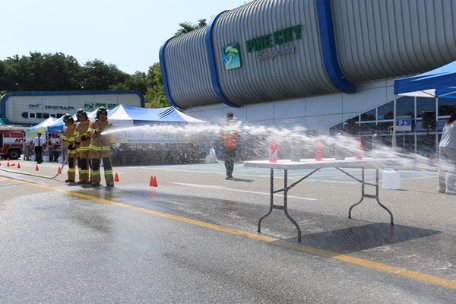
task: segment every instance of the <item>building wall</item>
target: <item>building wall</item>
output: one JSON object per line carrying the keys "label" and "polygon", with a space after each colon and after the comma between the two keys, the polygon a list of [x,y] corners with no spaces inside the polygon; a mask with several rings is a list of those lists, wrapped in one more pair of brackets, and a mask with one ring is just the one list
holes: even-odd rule
{"label": "building wall", "polygon": [[234,108],[221,104],[191,108],[186,110],[185,113],[196,118],[208,121],[213,124],[219,124],[223,122],[227,112],[233,112],[236,119],[254,125],[260,125],[268,127],[290,128],[294,126],[299,126],[314,130],[320,133],[325,134],[329,133],[329,128],[334,125],[343,122],[347,119],[376,107],[393,99],[394,84],[393,80],[383,80],[359,85],[357,94],[346,94],[340,93],[322,96],[317,96],[305,98],[246,105],[239,108]]}
{"label": "building wall", "polygon": [[80,108],[90,111],[100,106],[104,106],[108,109],[114,108],[119,104],[123,104],[144,107],[144,97],[140,92],[136,91],[77,91],[73,92],[45,91],[41,92],[11,92],[3,95],[1,100],[2,114],[6,123],[29,125],[34,125],[41,122],[51,116],[58,118],[67,113],[73,114]]}

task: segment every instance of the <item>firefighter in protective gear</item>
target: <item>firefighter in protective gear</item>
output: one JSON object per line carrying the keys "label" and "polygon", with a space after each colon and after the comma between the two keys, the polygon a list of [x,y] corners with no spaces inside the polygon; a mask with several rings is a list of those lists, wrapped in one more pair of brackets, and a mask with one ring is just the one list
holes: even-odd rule
{"label": "firefighter in protective gear", "polygon": [[70,114],[66,114],[63,116],[63,120],[67,128],[62,132],[62,143],[67,147],[68,151],[68,179],[64,182],[75,182],[76,162],[76,150],[77,148],[75,136],[74,134],[76,130],[76,125],[73,118]]}
{"label": "firefighter in protective gear", "polygon": [[78,184],[83,184],[90,183],[89,174],[89,153],[90,139],[87,134],[90,122],[87,115],[86,111],[80,108],[76,113],[78,125],[74,134],[76,139],[76,141],[79,145],[76,151],[78,169],[79,171],[79,179]]}
{"label": "firefighter in protective gear", "polygon": [[91,142],[89,146],[89,157],[91,161],[92,177],[92,186],[99,186],[101,181],[100,170],[100,164],[102,159],[103,163],[106,185],[110,187],[114,186],[112,166],[110,155],[110,135],[103,135],[103,133],[113,126],[107,119],[107,110],[103,107],[97,108],[96,120],[90,123],[90,125],[87,131],[87,135],[91,138]]}

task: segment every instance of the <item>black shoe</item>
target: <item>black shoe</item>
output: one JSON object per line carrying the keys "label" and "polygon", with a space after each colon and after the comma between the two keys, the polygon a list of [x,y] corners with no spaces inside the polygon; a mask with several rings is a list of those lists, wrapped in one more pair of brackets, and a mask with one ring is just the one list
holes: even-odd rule
{"label": "black shoe", "polygon": [[230,180],[233,179],[233,176],[228,176],[227,175],[226,180]]}

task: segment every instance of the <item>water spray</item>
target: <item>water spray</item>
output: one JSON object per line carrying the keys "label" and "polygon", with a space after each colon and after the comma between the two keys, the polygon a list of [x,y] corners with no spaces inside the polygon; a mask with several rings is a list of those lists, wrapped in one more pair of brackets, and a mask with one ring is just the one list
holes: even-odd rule
{"label": "water spray", "polygon": [[[268,127],[261,125],[253,125],[239,121],[234,121],[230,127],[237,130],[240,135],[240,142],[248,152],[246,156],[249,160],[268,159],[269,145],[273,138],[279,147],[278,160],[284,159],[297,158],[297,153],[301,154],[301,158],[314,158],[314,154],[316,142],[320,142],[323,158],[336,158],[340,159],[354,157],[360,151],[360,143],[357,138],[346,134],[331,135],[327,134],[318,134],[314,131],[300,126],[278,127]],[[150,143],[160,134],[173,135],[178,138],[188,138],[190,143],[192,136],[198,136],[205,147],[215,147],[212,145],[220,139],[221,125],[203,124],[170,124],[146,125],[127,127],[114,127],[102,132],[101,135],[107,135],[121,133],[127,136],[152,139]],[[401,169],[420,171],[437,171],[437,163],[423,156],[412,153],[408,154],[400,152],[390,146],[383,145],[376,141],[372,150],[362,152],[364,158],[395,159],[401,164]]]}

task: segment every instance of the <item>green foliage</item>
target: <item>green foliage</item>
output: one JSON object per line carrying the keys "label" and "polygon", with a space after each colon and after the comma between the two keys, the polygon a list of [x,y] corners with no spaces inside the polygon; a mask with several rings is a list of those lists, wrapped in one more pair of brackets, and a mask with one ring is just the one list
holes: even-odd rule
{"label": "green foliage", "polygon": [[[34,52],[27,56],[20,57],[16,55],[0,62],[0,92],[2,95],[11,91],[62,91],[85,90],[136,90],[146,95],[150,87],[162,85],[161,80],[161,76],[159,79],[143,72],[137,72],[132,75],[122,72],[114,64],[107,64],[100,60],[87,61],[84,66],[80,66],[77,60],[71,56],[67,56],[62,53],[48,54],[42,54],[38,52]],[[159,88],[153,88],[155,92],[159,93]],[[160,70],[158,62],[158,69]]]}
{"label": "green foliage", "polygon": [[170,106],[165,96],[162,78],[160,63],[156,63],[150,67],[147,78],[151,84],[148,89],[145,95],[144,94],[146,107],[153,108],[157,108],[166,107]]}
{"label": "green foliage", "polygon": [[205,19],[199,19],[198,22],[198,24],[193,24],[187,21],[180,23],[179,22],[179,26],[182,27],[175,32],[175,36],[180,36],[190,32],[196,29],[202,28],[206,26],[207,26],[207,20]]}

